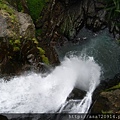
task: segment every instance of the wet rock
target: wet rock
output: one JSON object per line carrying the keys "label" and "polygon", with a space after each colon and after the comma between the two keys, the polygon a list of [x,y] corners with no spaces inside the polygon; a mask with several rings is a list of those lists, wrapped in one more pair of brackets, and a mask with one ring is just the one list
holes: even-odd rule
{"label": "wet rock", "polygon": [[[1,27],[0,28],[0,73],[5,74],[11,75],[12,74],[20,74],[25,68],[26,64],[33,66],[31,67],[37,69],[37,63],[42,62],[46,63],[47,64],[49,63],[48,59],[45,55],[45,51],[41,48],[38,41],[35,37],[35,26],[31,18],[28,14],[19,12],[17,11],[6,2],[2,1],[4,2],[0,2],[1,6],[3,5],[3,8],[0,9],[0,26],[3,26]],[[38,69],[40,69],[39,67],[43,66],[41,65],[42,66],[39,65]],[[27,69],[30,69],[30,67],[27,67]]]}
{"label": "wet rock", "polygon": [[109,112],[114,113],[119,113],[120,111],[119,107],[120,108],[119,100],[120,98],[120,89],[114,89],[108,90],[112,87],[115,86],[120,83],[120,74],[118,74],[112,79],[107,79],[102,81],[101,83],[96,89],[93,94],[93,102],[90,108],[89,112],[92,113],[100,113],[104,112],[109,113]]}
{"label": "wet rock", "polygon": [[[118,29],[116,30],[112,28],[114,27],[106,18],[107,12],[104,8],[106,7],[106,2],[103,0],[102,1],[98,0],[87,0],[83,1],[79,0],[72,1],[74,0],[55,0],[54,3],[55,3],[54,6],[51,7],[55,9],[48,10],[44,10],[45,16],[43,13],[42,20],[42,21],[47,24],[43,24],[40,26],[38,27],[44,28],[44,32],[49,36],[51,42],[51,40],[55,37],[53,37],[55,32],[57,31],[60,37],[61,34],[65,36],[68,40],[72,40],[84,26],[89,29],[95,32],[99,31],[102,29],[106,29],[104,28],[109,27],[113,34],[113,32],[114,32],[115,35],[114,35],[118,40],[118,35],[116,37],[116,33],[117,34],[120,34],[115,32],[114,31],[118,31]],[[47,7],[48,8],[50,8],[52,3],[52,0]],[[41,20],[38,20],[40,24],[41,22],[42,24]],[[47,16],[47,14],[50,14],[50,16]],[[57,16],[56,18],[55,20],[55,16]],[[49,28],[47,27],[52,26]],[[52,28],[53,30],[50,29]],[[59,36],[58,39],[60,38]],[[116,23],[118,23],[117,21]],[[51,32],[52,30],[52,34]],[[113,21],[114,23],[114,20]]]}
{"label": "wet rock", "polygon": [[70,99],[82,99],[86,94],[86,92],[76,88],[75,87],[67,99],[69,100]]}
{"label": "wet rock", "polygon": [[97,99],[95,103],[94,104],[93,108],[91,112],[94,113],[100,113],[104,112],[108,113],[112,112],[110,113],[120,113],[120,101],[119,103],[120,97],[120,89],[118,89],[114,90],[105,92],[101,92],[99,97]]}
{"label": "wet rock", "polygon": [[[75,38],[75,37],[78,33],[84,26],[96,32],[97,31],[98,31],[105,28],[106,24],[105,16],[106,14],[105,10],[102,9],[105,7],[105,3],[104,1],[90,0],[92,1],[87,0],[83,1],[79,0],[72,1],[74,0],[55,0],[53,5],[52,2],[54,1],[50,1],[46,8],[43,11],[41,14],[42,18],[40,18],[36,24],[37,28],[38,28],[43,30],[42,35],[43,36],[42,39],[48,43],[49,45],[50,41],[55,41],[57,44],[57,40],[59,39],[63,40],[60,37],[64,35],[68,40],[71,40]],[[55,35],[57,32],[59,36],[55,37]]]}
{"label": "wet rock", "polygon": [[49,60],[51,65],[53,65],[53,67],[57,65],[59,65],[60,61],[59,63],[59,59],[54,47],[50,46],[44,46],[44,50],[46,51],[46,56],[47,56]]}

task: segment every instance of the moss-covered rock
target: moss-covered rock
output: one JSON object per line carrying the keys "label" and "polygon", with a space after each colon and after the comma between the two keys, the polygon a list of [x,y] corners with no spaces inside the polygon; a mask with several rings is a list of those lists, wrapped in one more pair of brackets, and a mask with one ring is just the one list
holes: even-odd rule
{"label": "moss-covered rock", "polygon": [[1,8],[0,11],[0,51],[0,72],[9,74],[17,72],[23,67],[27,64],[32,65],[34,65],[40,62],[44,62],[47,64],[49,64],[48,58],[45,55],[45,51],[41,48],[39,43],[35,36],[35,26],[30,16],[27,14],[20,12],[18,12],[5,1],[3,0],[1,0],[0,3]]}
{"label": "moss-covered rock", "polygon": [[40,16],[40,14],[42,10],[46,4],[47,2],[48,4],[49,0],[14,0],[14,2],[13,4],[13,0],[5,0],[7,1],[20,12],[22,12],[29,13],[29,14],[32,18],[35,23],[36,21]]}

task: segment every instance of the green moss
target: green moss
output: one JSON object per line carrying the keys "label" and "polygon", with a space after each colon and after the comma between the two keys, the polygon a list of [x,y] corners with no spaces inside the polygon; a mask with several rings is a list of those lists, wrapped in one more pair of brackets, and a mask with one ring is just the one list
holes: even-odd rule
{"label": "green moss", "polygon": [[34,43],[38,45],[38,42],[36,38],[34,38],[32,39]]}
{"label": "green moss", "polygon": [[[46,0],[27,0],[28,7],[30,12],[30,14],[33,20],[36,21],[39,17],[42,10],[46,3]],[[48,3],[48,0],[47,1]]]}
{"label": "green moss", "polygon": [[14,3],[13,0],[6,0],[7,2],[17,9],[17,11],[21,12],[22,10],[23,12],[23,7],[21,3],[23,1],[19,0],[14,0]]}
{"label": "green moss", "polygon": [[[48,59],[45,55],[45,51],[40,47],[38,45],[39,43],[36,38],[31,39],[27,39],[27,38],[23,40],[22,36],[17,36],[16,32],[14,32],[14,31],[10,33],[11,36],[9,37],[11,38],[9,41],[9,45],[8,49],[6,45],[6,51],[8,51],[10,52],[5,55],[8,55],[9,59],[16,59],[17,61],[18,56],[22,50],[22,48],[26,49],[31,49],[32,45],[36,46],[35,47],[35,51],[37,49],[39,52],[39,57],[43,60],[41,61],[47,64],[49,64],[49,60]],[[30,11],[30,14],[33,19],[34,20],[38,19],[40,15],[40,13],[45,5],[49,0],[27,0],[28,7]],[[12,23],[16,22],[17,21],[16,17],[15,12],[12,8],[13,7],[9,7],[7,3],[3,0],[0,0],[0,10],[2,10],[3,15],[7,13],[7,14],[9,17]],[[40,29],[36,31],[37,32],[35,33],[40,35],[42,31],[41,29]],[[22,41],[25,41],[26,39],[26,44]],[[23,47],[25,45],[28,47]],[[24,52],[23,55],[26,55]],[[15,4],[17,5],[17,4],[16,2]],[[18,5],[19,4],[21,3],[18,3]],[[24,49],[23,52],[25,51]],[[17,52],[18,54],[15,53]],[[27,51],[29,50],[25,50]]]}
{"label": "green moss", "polygon": [[120,39],[118,39],[117,42],[120,46]]}
{"label": "green moss", "polygon": [[19,38],[18,40],[9,40],[9,44],[13,46],[20,46],[21,42]]}
{"label": "green moss", "polygon": [[110,110],[111,111],[103,111],[102,109],[102,114],[111,114],[114,113]]}
{"label": "green moss", "polygon": [[12,59],[12,56],[8,56],[9,59]]}
{"label": "green moss", "polygon": [[39,49],[40,55],[44,55],[45,53],[45,52],[41,47],[37,47],[38,51]]}
{"label": "green moss", "polygon": [[40,56],[42,57],[42,61],[46,64],[49,65],[49,61],[47,57],[45,57],[45,55]]}
{"label": "green moss", "polygon": [[8,13],[10,18],[11,18],[11,22],[15,22],[16,21],[16,17],[15,12],[12,8],[8,6],[6,2],[4,0],[0,0],[0,9]]}
{"label": "green moss", "polygon": [[120,89],[120,82],[119,84],[108,89],[105,91],[112,91],[110,90]]}
{"label": "green moss", "polygon": [[13,40],[9,40],[9,44],[12,45],[13,45]]}
{"label": "green moss", "polygon": [[46,63],[44,64],[49,64],[49,60],[48,59],[45,55],[45,51],[40,47],[37,47],[38,51],[39,50],[41,58],[42,58],[42,62]]}
{"label": "green moss", "polygon": [[42,29],[37,29],[36,32],[37,37],[39,35],[41,35],[42,31]]}
{"label": "green moss", "polygon": [[20,51],[20,48],[16,46],[14,46],[13,49],[14,52]]}
{"label": "green moss", "polygon": [[19,36],[20,40],[22,37],[23,36]]}
{"label": "green moss", "polygon": [[19,1],[17,5],[17,10],[20,12],[24,12],[24,10],[20,0]]}
{"label": "green moss", "polygon": [[15,40],[14,44],[20,45],[21,41],[20,43],[20,40]]}

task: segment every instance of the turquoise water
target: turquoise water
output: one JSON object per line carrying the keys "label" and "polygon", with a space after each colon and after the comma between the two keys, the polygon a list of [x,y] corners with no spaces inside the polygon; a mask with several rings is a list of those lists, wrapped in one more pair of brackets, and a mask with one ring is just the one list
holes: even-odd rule
{"label": "turquoise water", "polygon": [[78,33],[80,34],[76,37],[86,39],[84,43],[81,44],[77,43],[77,44],[69,42],[63,46],[61,47],[56,47],[56,50],[58,54],[60,61],[62,61],[65,55],[73,54],[79,56],[88,56],[93,57],[96,62],[101,66],[102,70],[101,80],[102,79],[111,78],[116,74],[120,72],[120,47],[109,32],[108,31],[108,30],[101,31],[98,33],[94,33],[88,30],[84,29]]}

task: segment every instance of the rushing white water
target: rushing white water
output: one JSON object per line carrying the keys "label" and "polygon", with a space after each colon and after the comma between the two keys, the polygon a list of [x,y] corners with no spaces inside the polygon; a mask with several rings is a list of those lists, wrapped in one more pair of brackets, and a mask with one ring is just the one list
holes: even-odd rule
{"label": "rushing white water", "polygon": [[99,84],[100,80],[100,72],[101,70],[98,64],[96,64],[92,57],[83,58],[75,56],[71,57],[67,58],[65,58],[63,62],[61,62],[61,65],[57,67],[49,74],[45,77],[44,77],[40,74],[31,73],[27,75],[16,77],[5,83],[3,79],[0,79],[0,97],[1,95],[0,102],[0,113],[46,113],[51,112],[53,113],[59,110],[61,106],[61,111],[67,112],[69,111],[64,108],[70,103],[70,101],[66,101],[67,98],[73,89],[75,87],[87,91],[87,93],[83,100],[78,100],[78,102],[72,101],[76,104],[72,106],[69,112],[86,113],[88,110],[91,103],[91,100],[92,94],[97,85]]}

